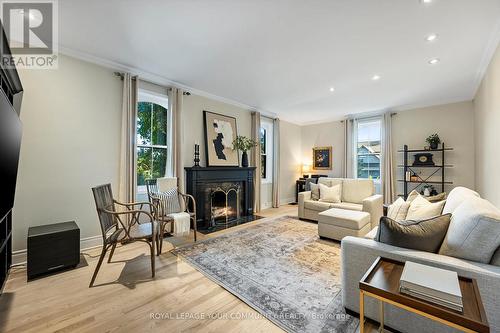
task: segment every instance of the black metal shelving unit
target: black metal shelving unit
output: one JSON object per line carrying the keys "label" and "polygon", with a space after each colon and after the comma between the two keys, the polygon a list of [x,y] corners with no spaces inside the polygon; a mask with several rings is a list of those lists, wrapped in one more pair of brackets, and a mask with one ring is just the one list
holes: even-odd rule
{"label": "black metal shelving unit", "polygon": [[[446,147],[443,142],[441,148],[428,150],[424,149],[409,149],[407,145],[404,145],[404,150],[398,150],[399,153],[403,153],[403,165],[398,165],[398,167],[403,169],[403,179],[396,180],[403,183],[403,194],[398,194],[406,199],[412,190],[417,190],[422,186],[426,184],[433,185],[440,185],[441,192],[445,192],[445,186],[454,184],[452,183],[454,182],[445,180],[445,169],[454,167],[453,165],[447,164],[445,159],[446,155],[446,152],[453,151],[453,148]],[[432,165],[409,165],[409,154],[414,153],[425,153],[437,153],[441,155],[441,159],[440,164]],[[421,168],[426,169],[434,169],[431,174],[424,177],[419,176],[417,170]],[[411,172],[418,176],[418,180],[407,180],[406,177],[407,172]]]}

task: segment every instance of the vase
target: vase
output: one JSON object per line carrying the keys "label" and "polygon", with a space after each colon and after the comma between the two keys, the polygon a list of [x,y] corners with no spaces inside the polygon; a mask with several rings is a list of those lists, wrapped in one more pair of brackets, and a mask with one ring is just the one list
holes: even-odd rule
{"label": "vase", "polygon": [[246,151],[245,150],[242,154],[242,161],[241,163],[242,167],[248,167],[249,163],[248,162],[248,156]]}
{"label": "vase", "polygon": [[430,144],[430,149],[433,149],[434,150],[438,148],[438,143],[433,142],[433,143]]}

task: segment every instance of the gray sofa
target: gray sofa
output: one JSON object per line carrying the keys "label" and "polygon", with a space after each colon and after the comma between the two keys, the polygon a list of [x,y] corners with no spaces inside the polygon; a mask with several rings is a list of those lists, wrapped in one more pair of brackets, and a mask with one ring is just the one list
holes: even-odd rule
{"label": "gray sofa", "polygon": [[311,199],[311,192],[309,191],[299,193],[298,210],[298,214],[299,218],[309,220],[318,221],[318,214],[331,208],[338,208],[342,209],[366,212],[370,214],[371,225],[371,229],[378,225],[379,220],[383,213],[383,196],[375,194],[375,189],[373,181],[369,179],[358,179],[330,178],[322,177],[318,179],[318,184],[323,184],[330,187],[336,185],[341,185],[341,203],[333,203],[323,202]]}
{"label": "gray sofa", "polygon": [[[359,293],[358,284],[360,279],[378,256],[403,261],[407,260],[455,271],[460,275],[476,279],[478,284],[490,327],[491,332],[500,332],[500,247],[495,253],[489,264],[466,260],[434,253],[425,252],[397,247],[377,242],[367,236],[366,238],[346,237],[342,241],[341,245],[342,269],[342,299],[344,307],[359,314]],[[457,330],[406,311],[386,304],[385,309],[385,325],[402,332],[426,332],[430,333],[447,332],[457,332]],[[453,215],[458,206],[472,196],[479,196],[474,191],[461,188],[451,192],[445,207],[445,212],[449,211]],[[378,302],[369,297],[365,297],[365,316],[374,320],[378,321]]]}

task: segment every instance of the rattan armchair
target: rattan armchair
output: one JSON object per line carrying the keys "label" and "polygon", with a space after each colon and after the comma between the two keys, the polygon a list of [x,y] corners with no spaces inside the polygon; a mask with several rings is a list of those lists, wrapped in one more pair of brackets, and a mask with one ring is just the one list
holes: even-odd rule
{"label": "rattan armchair", "polygon": [[[171,177],[173,178],[150,179],[146,181],[148,197],[153,208],[152,213],[159,224],[159,244],[157,254],[160,255],[162,251],[163,238],[167,225],[170,224],[172,231],[174,227],[174,220],[170,214],[179,212],[169,211],[163,197],[159,194],[173,188],[177,188],[177,178]],[[194,242],[198,241],[197,240],[196,206],[195,198],[191,195],[182,193],[177,191],[178,198],[180,206],[180,212],[185,212],[189,214],[194,230]],[[163,184],[159,184],[160,180]]]}
{"label": "rattan armchair", "polygon": [[[150,202],[123,203],[118,201],[113,198],[112,190],[110,183],[92,188],[102,233],[103,241],[103,245],[99,260],[91,280],[89,287],[92,287],[107,251],[111,249],[108,260],[108,264],[111,260],[118,243],[126,244],[137,241],[142,241],[147,243],[150,247],[152,277],[155,277],[155,244],[158,238],[158,224],[154,219],[150,212],[143,210],[144,206],[151,206]],[[146,222],[139,221],[143,215]],[[121,206],[121,210],[116,209]]]}

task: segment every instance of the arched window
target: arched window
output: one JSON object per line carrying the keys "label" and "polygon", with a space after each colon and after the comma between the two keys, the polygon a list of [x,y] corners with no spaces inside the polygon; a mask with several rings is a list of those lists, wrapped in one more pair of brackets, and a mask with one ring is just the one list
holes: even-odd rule
{"label": "arched window", "polygon": [[161,98],[156,96],[152,96],[144,93],[140,93],[139,98],[137,114],[137,132],[136,136],[137,150],[136,162],[137,178],[137,191],[138,197],[142,196],[146,193],[145,180],[160,178],[167,176],[167,163],[169,150],[168,147],[168,102],[167,98]]}

